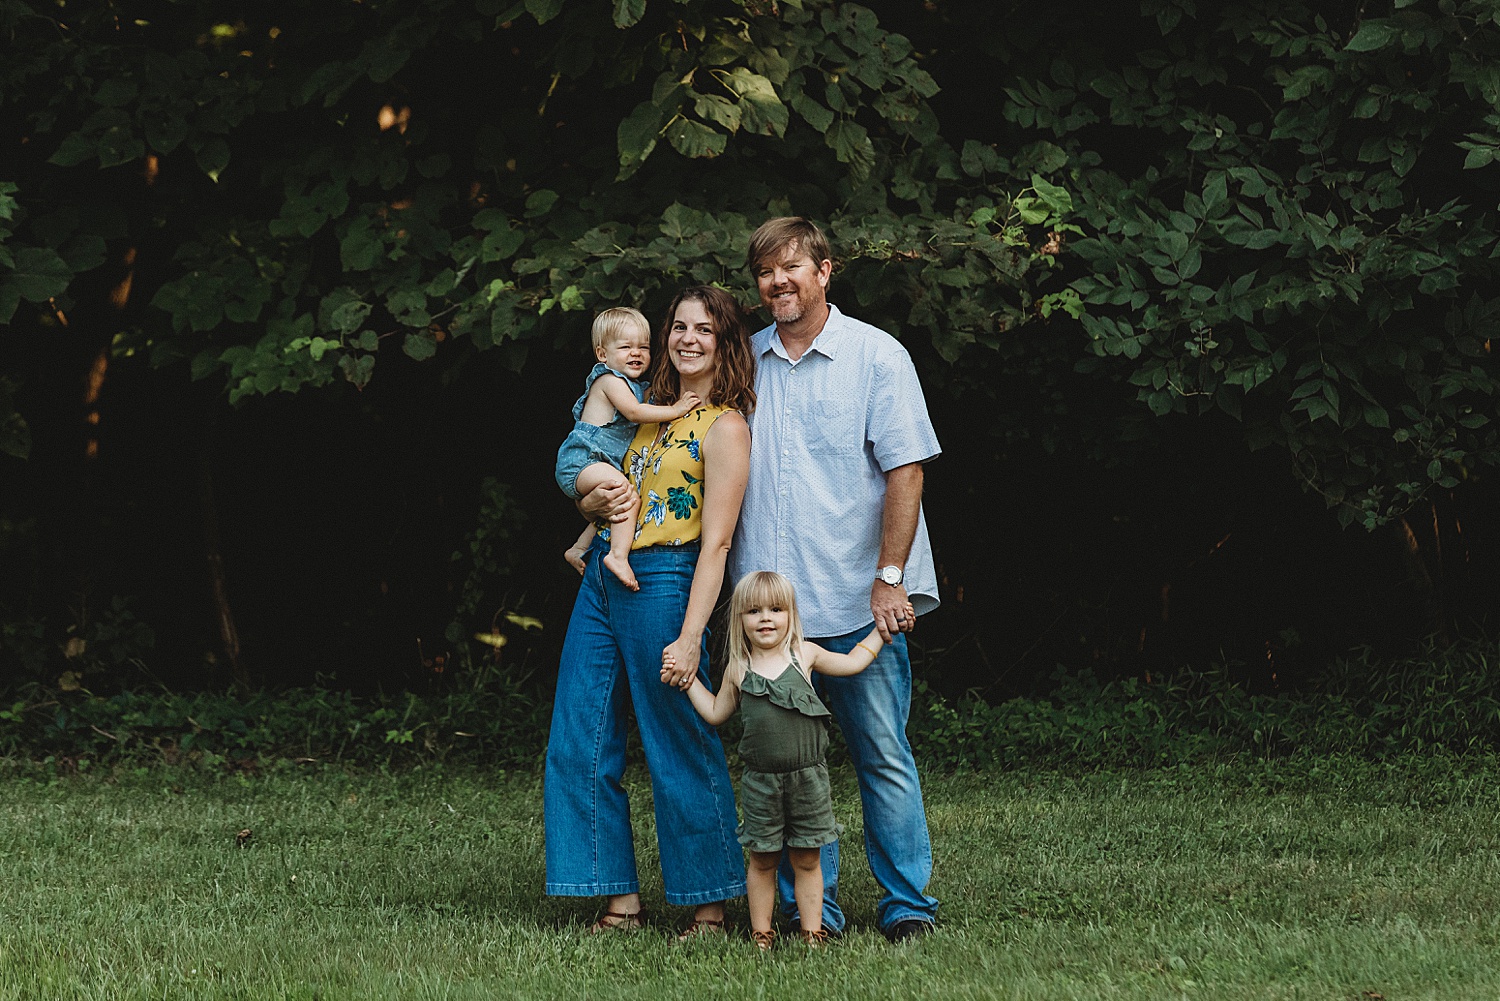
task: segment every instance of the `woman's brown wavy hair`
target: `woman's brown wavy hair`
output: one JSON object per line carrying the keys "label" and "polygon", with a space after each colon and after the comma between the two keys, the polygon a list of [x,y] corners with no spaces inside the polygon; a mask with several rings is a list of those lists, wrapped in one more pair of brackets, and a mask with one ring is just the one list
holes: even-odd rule
{"label": "woman's brown wavy hair", "polygon": [[711,320],[716,341],[716,359],[713,385],[707,405],[729,407],[747,415],[753,411],[756,399],[754,390],[755,364],[749,333],[737,302],[727,291],[711,286],[692,286],[682,290],[671,303],[653,339],[650,396],[655,402],[664,404],[674,402],[681,393],[680,379],[667,354],[667,342],[678,307],[685,301],[700,301]]}

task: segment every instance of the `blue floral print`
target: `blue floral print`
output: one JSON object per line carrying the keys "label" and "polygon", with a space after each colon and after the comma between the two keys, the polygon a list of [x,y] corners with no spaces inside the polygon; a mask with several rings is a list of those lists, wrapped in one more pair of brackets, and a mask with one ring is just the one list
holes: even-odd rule
{"label": "blue floral print", "polygon": [[[645,514],[645,520],[660,526],[664,523],[667,510],[668,502],[664,501],[655,490],[648,490],[648,501]],[[670,488],[669,495],[673,492],[681,488]]]}
{"label": "blue floral print", "polygon": [[691,517],[693,509],[697,507],[697,501],[687,487],[669,487],[666,505],[677,520],[685,520]]}

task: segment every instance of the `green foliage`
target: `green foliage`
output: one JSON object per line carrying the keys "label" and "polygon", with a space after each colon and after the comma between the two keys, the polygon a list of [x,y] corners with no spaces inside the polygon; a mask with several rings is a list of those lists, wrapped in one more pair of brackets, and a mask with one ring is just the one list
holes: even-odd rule
{"label": "green foliage", "polygon": [[[501,620],[514,627],[540,629],[541,622],[506,610],[505,599],[487,592],[498,578],[503,578],[512,568],[515,556],[514,541],[525,524],[525,516],[513,500],[511,486],[487,476],[481,486],[481,502],[476,525],[466,536],[464,548],[453,553],[450,560],[465,571],[453,620],[448,625],[444,635],[456,659],[461,683],[475,692],[483,690],[500,679],[515,685],[525,681],[525,674],[502,669],[502,654],[510,636],[502,631]],[[482,657],[474,652],[481,648],[488,648]]]}
{"label": "green foliage", "polygon": [[[1184,672],[1149,684],[1135,679],[1100,684],[1091,674],[1057,671],[1051,696],[1040,699],[1019,698],[992,705],[972,696],[951,703],[918,681],[908,733],[923,768],[938,771],[1026,767],[1147,768],[1180,764],[1333,755],[1380,762],[1414,754],[1494,754],[1500,751],[1500,682],[1493,669],[1500,651],[1493,640],[1470,640],[1444,647],[1433,645],[1408,658],[1380,659],[1363,649],[1337,661],[1313,692],[1253,694],[1234,681],[1231,668]],[[248,696],[127,692],[107,697],[32,687],[9,693],[0,709],[0,756],[92,761],[96,764],[291,758],[360,763],[437,759],[510,764],[536,763],[544,749],[550,706],[524,671],[498,669],[476,664],[445,694],[360,697],[318,688]],[[498,616],[515,633],[537,625],[520,615]],[[725,734],[732,747],[734,725]]]}
{"label": "green foliage", "polygon": [[1152,766],[1244,756],[1280,758],[1292,754],[1339,754],[1379,760],[1410,753],[1493,753],[1500,749],[1500,678],[1493,669],[1500,651],[1493,640],[1473,639],[1442,647],[1434,643],[1409,658],[1380,659],[1364,648],[1336,661],[1324,678],[1308,693],[1252,693],[1234,681],[1230,667],[1184,672],[1148,685],[1135,678],[1101,684],[1090,673],[1071,674],[1059,669],[1051,697],[1039,700],[1019,698],[995,705],[970,697],[953,704],[920,686],[914,705],[910,736],[924,763],[952,768],[1049,764],[1093,767]]}
{"label": "green foliage", "polygon": [[[1434,485],[1449,488],[1484,467],[1500,466],[1500,380],[1492,341],[1500,331],[1493,166],[1500,118],[1500,28],[1487,1],[1359,6],[1352,27],[1314,5],[1236,3],[1213,8],[1153,4],[1162,37],[1154,48],[1098,50],[1081,43],[1051,63],[1047,80],[1024,78],[1008,89],[1007,117],[1064,148],[1076,211],[1089,235],[1070,246],[1087,272],[1072,283],[1087,311],[1080,317],[1091,348],[1078,369],[1128,386],[1152,415],[1220,413],[1242,423],[1249,446],[1284,448],[1300,481],[1324,497],[1341,522],[1373,527],[1401,514]],[[1145,164],[1129,172],[1113,161],[1127,148]]]}
{"label": "green foliage", "polygon": [[303,759],[347,763],[384,764],[434,758],[512,764],[537,763],[544,745],[549,706],[503,680],[482,691],[424,697],[413,694],[363,697],[322,689],[297,689],[276,693],[262,692],[243,697],[205,693],[182,695],[159,692],[124,692],[108,697],[31,688],[12,695],[0,713],[0,755],[95,763],[194,763],[209,767],[245,759]]}
{"label": "green foliage", "polygon": [[[231,402],[343,380],[364,387],[384,352],[440,361],[501,345],[520,363],[524,343],[575,323],[567,314],[634,302],[688,281],[743,285],[747,233],[769,213],[797,210],[820,216],[846,245],[855,298],[930,332],[948,358],[1022,320],[1031,305],[1023,276],[1034,261],[1005,178],[964,175],[927,102],[938,90],[907,41],[858,4],[544,0],[511,6],[443,0],[342,0],[228,22],[206,1],[177,5],[128,24],[105,2],[72,3],[65,28],[18,0],[3,0],[0,22],[29,55],[0,71],[0,108],[26,127],[29,158],[20,179],[39,243],[11,265],[10,300],[61,297],[82,268],[58,241],[78,238],[175,248],[121,349],[145,349],[159,366],[190,359],[192,377],[225,379]],[[88,194],[93,177],[106,177],[149,210],[122,215],[110,193]],[[1018,214],[1035,227],[1063,212],[1061,201],[1036,201]],[[153,181],[150,195],[126,173],[145,166]]]}
{"label": "green foliage", "polygon": [[95,611],[84,601],[74,608],[66,624],[0,606],[0,673],[13,680],[58,684],[70,690],[79,690],[114,672],[140,667],[155,648],[155,634],[151,627],[136,616],[129,598],[115,595]]}

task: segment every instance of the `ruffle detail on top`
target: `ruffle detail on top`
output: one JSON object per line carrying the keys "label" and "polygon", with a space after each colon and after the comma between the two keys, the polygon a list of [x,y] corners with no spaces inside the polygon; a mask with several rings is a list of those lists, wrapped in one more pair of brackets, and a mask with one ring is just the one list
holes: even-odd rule
{"label": "ruffle detail on top", "polygon": [[768,697],[772,704],[810,717],[832,717],[830,712],[795,666],[790,666],[777,678],[773,680],[748,669],[740,686],[742,694]]}

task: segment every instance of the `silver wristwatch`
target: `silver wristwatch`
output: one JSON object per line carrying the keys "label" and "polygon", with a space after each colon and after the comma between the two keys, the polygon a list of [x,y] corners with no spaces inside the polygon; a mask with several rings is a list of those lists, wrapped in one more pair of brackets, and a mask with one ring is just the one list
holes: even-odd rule
{"label": "silver wristwatch", "polygon": [[894,565],[881,567],[876,579],[894,588],[903,582],[903,575],[902,568]]}

